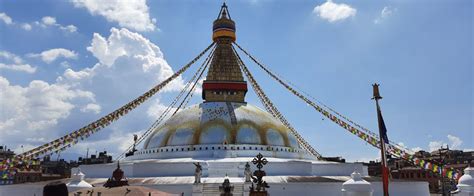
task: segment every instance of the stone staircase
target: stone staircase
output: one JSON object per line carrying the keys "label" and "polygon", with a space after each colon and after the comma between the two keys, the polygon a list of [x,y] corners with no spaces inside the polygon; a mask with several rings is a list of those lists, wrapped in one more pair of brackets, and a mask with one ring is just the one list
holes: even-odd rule
{"label": "stone staircase", "polygon": [[[203,190],[202,195],[207,196],[220,196],[219,186],[221,186],[221,184],[217,183],[204,183],[203,186]],[[242,186],[245,184],[241,183],[238,184],[232,183],[233,187],[234,185],[233,195],[236,196],[243,196],[244,187]]]}

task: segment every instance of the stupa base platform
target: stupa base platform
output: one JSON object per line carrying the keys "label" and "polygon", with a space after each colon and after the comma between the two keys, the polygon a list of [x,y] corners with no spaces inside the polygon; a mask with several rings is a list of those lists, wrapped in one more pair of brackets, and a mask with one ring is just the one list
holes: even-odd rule
{"label": "stupa base platform", "polygon": [[[247,195],[251,182],[245,182],[244,170],[246,163],[251,161],[254,157],[234,157],[236,158],[209,159],[205,158],[201,159],[191,158],[160,159],[133,160],[120,162],[121,168],[125,173],[130,185],[143,186],[175,194],[193,195],[193,190],[200,187],[202,195],[219,195],[219,188],[227,175],[234,189],[233,195]],[[368,177],[367,168],[360,163],[344,163],[298,159],[286,159],[267,157],[268,162],[263,169],[268,173],[263,179],[267,182],[270,187],[267,191],[271,196],[286,195],[310,195],[341,196],[342,183],[350,179],[351,172],[359,171],[366,181],[370,182],[374,191],[373,195],[382,195],[382,188],[381,179],[376,177]],[[390,184],[391,196],[429,196],[428,182],[392,180]],[[81,171],[86,174],[86,181],[95,186],[102,186],[116,167],[115,162],[110,164],[88,165],[80,165]],[[203,168],[201,182],[198,187],[194,182],[195,162],[200,162]],[[252,171],[256,169],[253,164],[250,164]]]}
{"label": "stupa base platform", "polygon": [[[269,176],[264,178],[270,187],[267,191],[272,196],[303,195],[341,196],[341,191],[342,183],[350,179],[350,176]],[[183,176],[181,177],[159,177],[137,178],[128,178],[130,186],[141,186],[158,190],[173,194],[183,194],[189,196],[193,195],[194,176]],[[429,196],[428,183],[419,181],[397,181],[390,182],[390,196]],[[48,182],[39,182],[37,183],[31,183],[0,186],[0,195],[31,195],[42,196],[42,189]],[[206,178],[201,178],[202,184],[202,195],[219,195],[219,188],[224,180],[224,177],[218,177]],[[243,191],[246,186],[250,186],[250,183],[245,183],[243,178],[230,177],[229,179],[234,188],[233,196],[249,195]],[[382,188],[381,179],[372,177],[363,177],[366,181],[370,182],[373,189],[373,196],[383,195]],[[107,178],[86,178],[85,181],[97,187],[101,187],[107,180]],[[62,180],[67,182],[68,180]]]}

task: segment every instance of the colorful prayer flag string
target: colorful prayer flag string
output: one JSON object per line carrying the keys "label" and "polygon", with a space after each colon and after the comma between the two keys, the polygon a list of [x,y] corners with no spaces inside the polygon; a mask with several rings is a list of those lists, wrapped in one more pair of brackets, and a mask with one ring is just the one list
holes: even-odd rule
{"label": "colorful prayer flag string", "polygon": [[216,43],[212,42],[209,46],[190,62],[184,66],[168,78],[142,95],[116,110],[93,122],[71,133],[45,144],[11,158],[6,159],[0,163],[0,167],[2,172],[6,171],[10,173],[8,169],[22,162],[27,162],[39,156],[49,153],[58,153],[76,144],[79,138],[83,139],[88,137],[92,134],[109,125],[140,105],[161,90],[168,84],[184,72],[207,52]]}
{"label": "colorful prayer flag string", "polygon": [[[266,66],[262,64],[245,50],[236,43],[234,43],[237,47],[269,75],[288,90],[290,92],[302,100],[319,112],[326,117],[351,133],[357,136],[371,145],[377,148],[380,148],[380,142],[376,133],[371,132],[367,129],[363,128],[363,131],[355,127],[362,127],[348,118],[342,117],[349,122],[346,122],[338,118],[337,116],[332,114],[304,96],[278,77],[276,74],[269,70]],[[414,155],[407,150],[400,146],[391,142],[390,142],[387,147],[389,153],[397,157],[399,157],[415,164]],[[452,168],[447,171],[448,177],[451,176],[450,178],[457,180],[453,177],[459,178],[461,172],[455,170]],[[422,160],[423,164],[417,165],[424,169],[425,160]],[[430,167],[437,166],[436,164],[430,163]]]}

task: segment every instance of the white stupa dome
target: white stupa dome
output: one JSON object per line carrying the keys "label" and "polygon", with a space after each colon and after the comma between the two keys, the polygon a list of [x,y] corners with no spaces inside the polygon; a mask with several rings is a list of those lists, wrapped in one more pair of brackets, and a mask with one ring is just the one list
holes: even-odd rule
{"label": "white stupa dome", "polygon": [[[255,151],[267,151],[269,157],[292,158],[307,158],[311,156],[304,150],[300,148],[296,138],[287,127],[268,113],[250,104],[237,102],[203,102],[203,103],[191,106],[177,113],[153,131],[144,143],[143,150],[138,151],[132,159],[159,158],[200,157],[240,157],[255,156]],[[170,154],[165,154],[168,152],[174,152]]]}
{"label": "white stupa dome", "polygon": [[146,141],[144,147],[146,149],[169,146],[193,145],[208,144],[221,144],[225,143],[232,144],[247,144],[266,145],[287,147],[298,148],[298,142],[294,136],[283,124],[266,112],[256,107],[246,103],[224,102],[205,102],[200,104],[192,106],[181,111],[169,119],[161,126],[154,130],[150,137]]}

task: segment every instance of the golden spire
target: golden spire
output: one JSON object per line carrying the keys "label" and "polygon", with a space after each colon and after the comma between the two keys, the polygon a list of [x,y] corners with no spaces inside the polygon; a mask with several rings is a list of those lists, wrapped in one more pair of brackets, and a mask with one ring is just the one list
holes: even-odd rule
{"label": "golden spire", "polygon": [[236,56],[232,48],[232,43],[236,40],[235,31],[235,23],[231,18],[225,2],[222,6],[217,19],[213,22],[213,39],[216,43],[216,48],[213,55],[206,79],[203,84],[203,92],[202,96],[205,101],[220,101],[241,102],[245,102],[244,98],[247,91],[247,85],[244,79]]}

